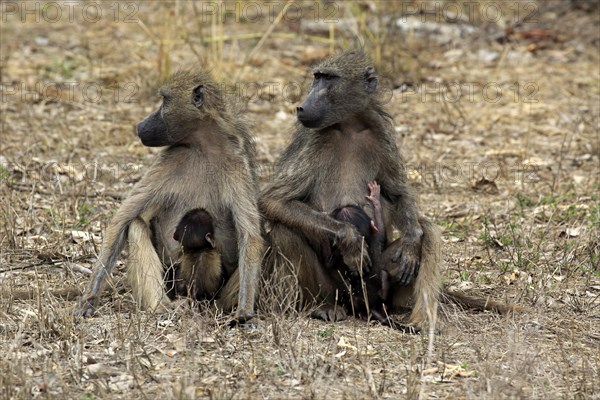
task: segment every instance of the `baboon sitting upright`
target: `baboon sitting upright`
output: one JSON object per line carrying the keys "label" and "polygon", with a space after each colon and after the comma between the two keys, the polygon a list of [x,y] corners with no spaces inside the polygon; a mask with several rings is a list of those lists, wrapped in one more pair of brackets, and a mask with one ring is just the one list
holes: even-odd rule
{"label": "baboon sitting upright", "polygon": [[[297,109],[298,123],[291,143],[277,162],[272,183],[267,187],[259,201],[259,209],[271,223],[269,237],[272,249],[268,262],[268,268],[275,268],[281,259],[288,259],[295,268],[304,304],[318,306],[315,316],[328,320],[338,320],[346,317],[345,305],[336,303],[347,282],[337,268],[332,268],[322,261],[319,252],[311,243],[329,241],[336,246],[343,258],[343,266],[350,275],[369,272],[371,262],[368,251],[362,248],[362,238],[353,225],[332,218],[331,212],[341,206],[353,204],[373,213],[366,205],[365,190],[369,182],[376,180],[381,187],[381,198],[387,242],[381,258],[381,268],[392,276],[392,306],[401,306],[409,299],[413,308],[409,323],[419,325],[436,313],[440,288],[439,272],[440,264],[439,234],[437,228],[427,220],[419,216],[414,193],[407,181],[405,166],[395,143],[391,118],[378,98],[377,77],[364,54],[359,51],[343,52],[325,60],[313,70],[314,82],[306,99]],[[393,227],[400,231],[402,237],[391,242]]]}
{"label": "baboon sitting upright", "polygon": [[[260,231],[260,219],[256,204],[257,188],[253,143],[246,123],[242,120],[233,102],[227,100],[208,74],[183,71],[173,75],[159,91],[163,101],[159,109],[137,124],[137,133],[144,145],[152,147],[165,147],[149,169],[118,210],[109,227],[90,284],[76,311],[76,315],[91,316],[107,276],[112,270],[126,242],[129,246],[128,270],[135,299],[142,308],[154,309],[165,297],[163,277],[165,267],[178,262],[179,244],[171,235],[186,212],[200,207],[210,214],[214,225],[214,239],[219,245],[222,267],[229,279],[221,291],[219,298],[220,303],[227,311],[237,307],[237,319],[242,322],[252,318],[263,250],[263,242]],[[155,235],[150,224],[165,235]]]}

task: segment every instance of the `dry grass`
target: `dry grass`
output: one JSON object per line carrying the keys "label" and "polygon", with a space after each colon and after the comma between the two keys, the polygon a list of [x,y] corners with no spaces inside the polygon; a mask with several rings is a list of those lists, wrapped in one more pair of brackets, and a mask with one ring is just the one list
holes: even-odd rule
{"label": "dry grass", "polygon": [[[3,2],[0,29],[0,113],[0,398],[11,398],[319,398],[600,398],[600,158],[599,16],[597,6],[583,2],[496,2],[478,1],[475,17],[456,23],[447,22],[453,2],[438,2],[442,9],[405,18],[434,24],[401,29],[393,21],[430,3],[369,1],[321,5],[316,19],[313,2],[297,2],[278,20],[284,2],[257,17],[245,2],[224,4],[234,11],[226,15],[209,13],[224,2],[173,2],[105,3],[97,23],[82,17],[83,5],[74,7],[75,20],[70,22],[67,8],[56,22],[47,22],[42,13],[54,11],[40,3],[38,19],[31,13],[21,22],[22,3]],[[459,309],[449,304],[442,307],[431,354],[427,335],[409,335],[354,319],[334,324],[312,320],[282,304],[270,304],[251,328],[229,329],[226,318],[210,309],[194,310],[184,303],[156,314],[137,312],[119,266],[97,318],[73,321],[73,301],[54,297],[50,290],[84,284],[100,244],[105,227],[123,195],[138,180],[155,151],[141,146],[133,133],[133,125],[156,106],[155,90],[162,78],[180,66],[200,64],[212,67],[216,76],[237,87],[238,93],[249,100],[248,113],[255,123],[262,177],[268,180],[271,164],[287,142],[299,89],[309,83],[308,67],[333,49],[363,43],[381,70],[381,83],[392,90],[388,106],[395,119],[399,144],[407,156],[410,177],[421,193],[422,210],[444,228],[445,282],[480,294],[517,302],[529,311],[505,317]],[[32,300],[14,300],[10,291],[33,287],[38,293]],[[500,4],[503,21],[489,22],[479,13]],[[524,14],[535,9],[535,21],[523,21]],[[457,82],[462,90],[459,101],[453,101]],[[506,25],[515,28],[506,41]],[[441,36],[436,29],[452,29]]]}

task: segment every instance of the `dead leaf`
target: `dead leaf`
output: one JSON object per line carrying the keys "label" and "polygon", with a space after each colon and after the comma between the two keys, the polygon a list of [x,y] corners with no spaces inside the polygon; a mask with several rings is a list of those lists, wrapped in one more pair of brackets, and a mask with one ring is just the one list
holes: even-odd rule
{"label": "dead leaf", "polygon": [[347,352],[346,350],[342,350],[342,351],[334,355],[335,358],[340,358],[344,356]]}
{"label": "dead leaf", "polygon": [[119,376],[120,372],[117,368],[111,367],[101,363],[93,364],[87,366],[87,371],[90,376],[101,378],[104,377],[115,376]]}
{"label": "dead leaf", "polygon": [[84,175],[83,171],[77,170],[74,166],[70,165],[56,165],[54,171],[55,173],[63,175],[66,175],[74,180],[78,182],[82,181],[84,177]]}
{"label": "dead leaf", "polygon": [[486,152],[486,156],[502,158],[517,157],[522,157],[526,154],[524,149],[493,149]]}
{"label": "dead leaf", "polygon": [[470,371],[460,365],[447,364],[442,362],[438,362],[438,366],[424,370],[422,374],[424,376],[428,375],[441,374],[441,379],[445,381],[449,381],[455,378],[467,378],[476,375],[476,371]]}
{"label": "dead leaf", "polygon": [[132,375],[124,374],[116,377],[110,378],[109,383],[109,388],[116,392],[121,392],[134,386],[135,381]]}
{"label": "dead leaf", "polygon": [[26,238],[27,242],[37,245],[42,244],[46,244],[46,246],[49,242],[47,238],[45,236],[41,235],[33,235]]}
{"label": "dead leaf", "polygon": [[545,167],[553,164],[550,160],[545,160],[538,157],[531,157],[526,159],[522,162],[523,166],[532,168],[539,167]]}
{"label": "dead leaf", "polygon": [[343,335],[339,340],[337,344],[338,347],[347,348],[349,348],[355,351],[357,351],[357,348],[349,343],[347,341],[345,337]]}
{"label": "dead leaf", "polygon": [[287,379],[282,382],[283,385],[292,387],[300,385],[300,380],[293,378],[289,379]]}
{"label": "dead leaf", "polygon": [[513,283],[513,282],[517,280],[517,272],[513,271],[512,272],[508,272],[504,274],[504,281],[505,279],[507,285],[509,285]]}
{"label": "dead leaf", "polygon": [[558,236],[561,238],[572,238],[577,237],[580,235],[581,231],[581,227],[576,227],[578,228],[567,228],[563,231],[560,232]]}
{"label": "dead leaf", "polygon": [[157,322],[158,326],[163,327],[173,327],[174,325],[173,321],[169,319],[164,319],[166,320],[161,320]]}
{"label": "dead leaf", "polygon": [[71,236],[74,242],[78,244],[84,243],[90,241],[90,236],[88,232],[82,231],[71,231]]}
{"label": "dead leaf", "polygon": [[408,172],[408,179],[412,182],[421,182],[422,180],[422,176],[418,171],[414,169],[410,169]]}
{"label": "dead leaf", "polygon": [[83,273],[88,275],[92,275],[92,270],[83,266],[79,264],[70,262],[66,262],[65,265],[70,269],[75,272]]}

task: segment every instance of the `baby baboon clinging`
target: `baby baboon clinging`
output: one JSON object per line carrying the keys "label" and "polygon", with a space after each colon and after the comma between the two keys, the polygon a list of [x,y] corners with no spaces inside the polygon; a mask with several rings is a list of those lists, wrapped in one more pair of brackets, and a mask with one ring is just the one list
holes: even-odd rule
{"label": "baby baboon clinging", "polygon": [[[227,100],[208,74],[184,71],[174,74],[160,90],[162,105],[137,125],[137,134],[145,146],[166,146],[118,210],[110,225],[90,284],[76,312],[77,315],[88,316],[92,314],[107,276],[112,270],[127,240],[130,254],[128,268],[135,297],[141,307],[153,309],[165,298],[163,282],[164,267],[176,263],[179,253],[179,242],[165,234],[175,232],[178,223],[187,211],[200,207],[211,215],[214,226],[214,241],[219,244],[222,268],[230,278],[221,291],[219,302],[226,309],[237,308],[237,320],[244,321],[254,316],[254,305],[263,249],[259,215],[256,204],[257,188],[253,143],[247,127],[234,103]],[[166,235],[153,235],[151,224]]]}
{"label": "baby baboon clinging", "polygon": [[[389,322],[385,312],[386,303],[389,294],[390,278],[388,273],[381,268],[381,254],[386,241],[385,227],[383,221],[383,211],[380,199],[380,187],[375,180],[368,183],[369,193],[366,197],[372,205],[373,211],[373,220],[360,206],[350,205],[338,208],[332,213],[332,217],[337,220],[349,223],[355,227],[358,232],[364,239],[371,262],[371,270],[362,276],[347,274],[347,266],[343,266],[339,273],[340,277],[345,271],[348,276],[343,279],[349,295],[343,297],[349,299],[349,303],[345,307],[351,310],[353,314],[365,318],[372,317],[381,322]],[[343,262],[338,250],[333,243],[333,254],[325,262],[328,268],[337,268]]]}
{"label": "baby baboon clinging", "polygon": [[[341,206],[353,204],[365,209],[366,201],[364,193],[369,182],[376,180],[381,185],[381,198],[387,242],[381,258],[381,269],[394,272],[391,290],[392,305],[409,295],[413,307],[410,323],[419,324],[436,314],[439,292],[439,237],[435,226],[419,215],[414,194],[407,181],[404,163],[396,147],[391,119],[378,97],[377,76],[362,52],[354,51],[340,54],[325,60],[313,70],[314,82],[306,99],[298,108],[298,124],[291,143],[283,153],[277,165],[272,183],[268,186],[259,202],[260,210],[273,225],[269,235],[273,251],[269,261],[275,263],[278,255],[285,257],[294,265],[302,291],[303,303],[320,306],[315,315],[325,319],[345,318],[345,311],[335,303],[343,289],[337,276],[338,272],[324,264],[307,238],[316,238],[335,242],[350,273],[358,273],[361,267],[366,274],[370,267],[369,251],[362,251],[362,238],[353,225],[331,218],[331,212]],[[394,226],[402,233],[400,238],[390,243]]]}
{"label": "baby baboon clinging", "polygon": [[[338,208],[332,212],[331,217],[339,221],[347,222],[354,226],[357,231],[363,238],[368,247],[368,252],[372,266],[375,269],[380,257],[386,241],[385,227],[383,223],[383,211],[380,200],[380,187],[376,181],[368,182],[369,193],[366,197],[372,205],[373,211],[373,219],[360,207],[356,205],[349,205]],[[336,255],[341,263],[341,257],[338,250]]]}
{"label": "baby baboon clinging", "polygon": [[173,235],[173,239],[179,242],[184,250],[197,251],[201,251],[209,249],[214,249],[216,246],[214,236],[214,231],[213,220],[210,214],[205,209],[197,208],[189,211],[184,215],[178,223]]}
{"label": "baby baboon clinging", "polygon": [[187,296],[197,300],[214,299],[227,278],[225,272],[222,268],[221,261],[221,254],[217,247],[214,234],[213,220],[209,213],[202,209],[194,209],[189,211],[182,217],[175,230],[173,238],[181,244],[181,250],[178,264],[175,268],[174,275],[175,286],[177,294]]}

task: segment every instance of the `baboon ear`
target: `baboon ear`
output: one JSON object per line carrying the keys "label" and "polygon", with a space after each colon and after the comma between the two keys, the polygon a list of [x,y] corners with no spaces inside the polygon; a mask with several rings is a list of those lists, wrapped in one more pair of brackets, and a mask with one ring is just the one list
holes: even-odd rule
{"label": "baboon ear", "polygon": [[368,93],[372,93],[376,90],[378,82],[378,80],[376,74],[375,68],[371,66],[368,66],[365,70],[365,78],[367,85],[367,91]]}
{"label": "baboon ear", "polygon": [[179,229],[176,229],[174,233],[173,238],[175,241],[179,242],[181,238],[180,236],[180,232]]}
{"label": "baboon ear", "polygon": [[203,85],[199,85],[193,89],[193,93],[192,98],[193,104],[198,108],[202,106],[203,104],[203,96],[204,90]]}
{"label": "baboon ear", "polygon": [[205,237],[206,241],[210,244],[212,248],[215,248],[215,241],[212,234],[210,232],[205,235]]}

